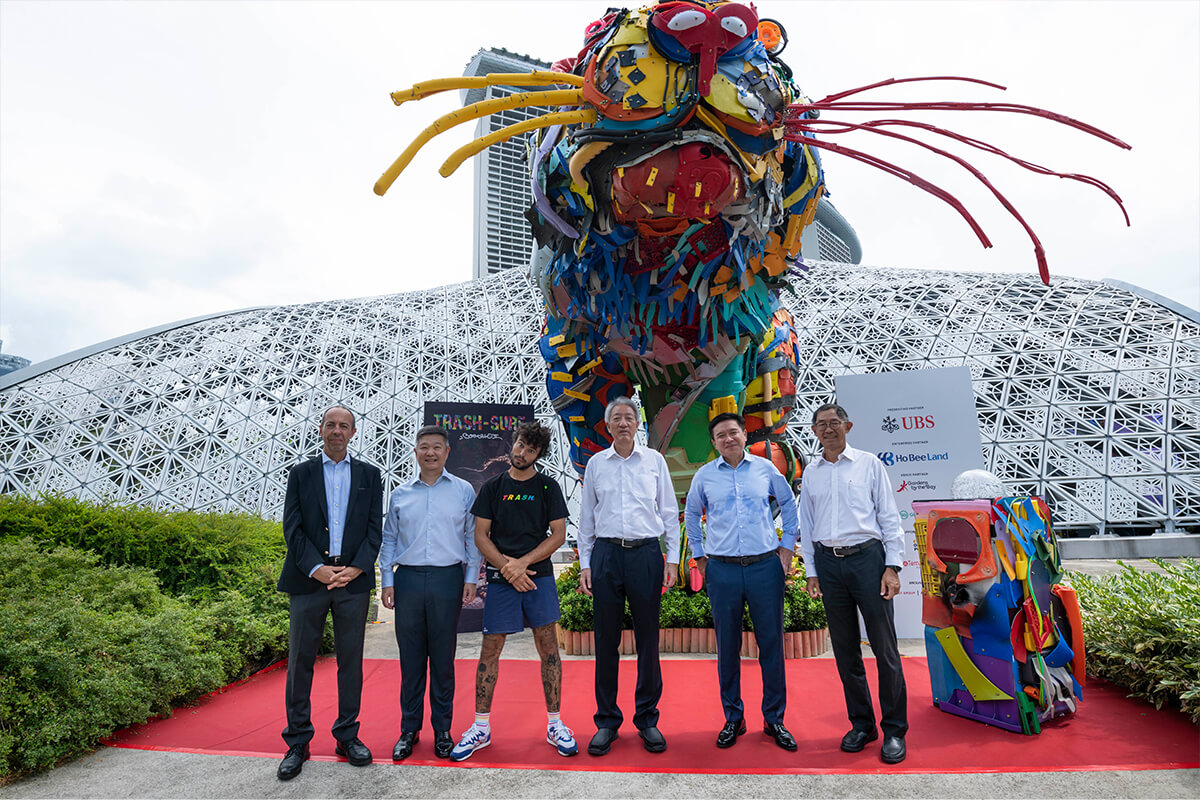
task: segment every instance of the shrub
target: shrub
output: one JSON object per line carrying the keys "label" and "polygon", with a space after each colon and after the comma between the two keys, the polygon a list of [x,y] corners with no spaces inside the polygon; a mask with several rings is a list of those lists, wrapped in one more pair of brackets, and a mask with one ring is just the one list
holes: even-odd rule
{"label": "shrub", "polygon": [[1076,588],[1081,606],[1088,672],[1129,689],[1133,696],[1145,698],[1159,708],[1166,704],[1177,705],[1196,722],[1200,723],[1200,561],[1185,558],[1176,564],[1154,559],[1161,572],[1140,571],[1123,563],[1121,573],[1095,578],[1079,573],[1071,573],[1071,584]]}
{"label": "shrub", "polygon": [[689,610],[689,597],[685,592],[677,587],[672,587],[661,597],[659,627],[665,629],[687,627],[686,622]]}
{"label": "shrub", "polygon": [[[162,587],[172,594],[212,595],[226,589],[237,589],[251,596],[260,593],[274,594],[274,585],[286,547],[280,523],[247,514],[235,513],[162,512],[138,506],[105,506],[67,497],[51,496],[36,499],[0,494],[0,539],[30,537],[46,550],[58,544],[97,552],[103,564],[139,566],[154,570]],[[262,580],[262,571],[272,574],[268,584]]]}
{"label": "shrub", "polygon": [[245,672],[247,659],[262,658],[264,650],[281,648],[275,631],[254,613],[252,602],[234,591],[206,603],[164,595],[154,574],[144,567],[101,566],[99,555],[63,546],[47,552],[31,539],[0,540],[0,775],[9,776],[45,768],[88,749],[116,729],[139,722],[216,689]]}

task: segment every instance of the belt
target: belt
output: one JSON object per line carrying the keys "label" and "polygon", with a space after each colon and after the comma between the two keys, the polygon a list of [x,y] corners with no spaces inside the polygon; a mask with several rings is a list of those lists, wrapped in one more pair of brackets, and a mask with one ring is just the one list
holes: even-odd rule
{"label": "belt", "polygon": [[330,556],[326,555],[324,559],[324,565],[331,566],[344,566],[348,565],[348,560],[343,562],[343,557],[339,555],[337,556]]}
{"label": "belt", "polygon": [[828,546],[821,543],[815,543],[821,550],[838,558],[843,558],[863,551],[875,544],[879,540],[871,539],[855,545],[847,546]]}
{"label": "belt", "polygon": [[731,556],[709,555],[711,559],[725,563],[736,564],[742,566],[746,566],[763,561],[775,555],[776,551],[772,550],[762,554],[743,556]]}
{"label": "belt", "polygon": [[597,541],[609,542],[615,546],[619,546],[628,549],[636,548],[648,545],[652,543],[657,544],[659,540],[657,537],[644,537],[632,539],[626,539],[615,537],[598,537]]}

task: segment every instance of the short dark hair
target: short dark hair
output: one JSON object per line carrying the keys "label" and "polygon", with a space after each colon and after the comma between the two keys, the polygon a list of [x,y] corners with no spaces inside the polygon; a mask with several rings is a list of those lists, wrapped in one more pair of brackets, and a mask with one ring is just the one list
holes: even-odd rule
{"label": "short dark hair", "polygon": [[350,414],[352,428],[356,428],[356,417],[353,411],[341,404],[334,404],[325,409],[321,416],[320,422],[320,426],[323,426],[326,417],[329,411],[336,409],[340,409],[345,411]]}
{"label": "short dark hair", "polygon": [[540,423],[536,421],[524,421],[519,423],[514,430],[513,443],[520,439],[530,446],[538,448],[538,460],[546,455],[548,451],[551,438],[551,431]]}
{"label": "short dark hair", "polygon": [[825,411],[834,410],[839,418],[843,421],[849,421],[848,415],[844,408],[835,402],[829,402],[821,405],[814,411],[811,424],[815,425],[819,414]]}
{"label": "short dark hair", "polygon": [[711,441],[713,438],[713,432],[716,426],[721,423],[727,421],[736,421],[739,427],[745,432],[746,427],[744,417],[740,414],[732,412],[719,413],[708,422],[708,430]]}
{"label": "short dark hair", "polygon": [[427,436],[438,436],[442,437],[446,445],[450,445],[447,431],[442,427],[438,425],[425,425],[418,429],[414,440],[419,443],[421,438]]}

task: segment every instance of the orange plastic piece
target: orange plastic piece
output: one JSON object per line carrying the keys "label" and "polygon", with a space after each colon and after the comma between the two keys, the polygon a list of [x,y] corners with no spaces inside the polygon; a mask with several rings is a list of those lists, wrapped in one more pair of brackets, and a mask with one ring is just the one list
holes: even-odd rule
{"label": "orange plastic piece", "polygon": [[967,571],[958,575],[956,579],[957,583],[962,584],[993,578],[997,573],[991,535],[992,530],[990,514],[983,512],[968,512],[935,508],[928,511],[927,561],[941,573],[947,573],[948,569],[936,552],[934,545],[934,537],[938,520],[956,518],[966,520],[974,529],[980,540],[980,552],[976,563]]}
{"label": "orange plastic piece", "polygon": [[1081,614],[1075,590],[1070,586],[1062,584],[1057,584],[1051,587],[1052,591],[1062,602],[1067,618],[1071,633],[1070,639],[1074,656],[1071,668],[1072,674],[1082,688],[1086,683],[1085,659],[1085,645],[1081,619]]}

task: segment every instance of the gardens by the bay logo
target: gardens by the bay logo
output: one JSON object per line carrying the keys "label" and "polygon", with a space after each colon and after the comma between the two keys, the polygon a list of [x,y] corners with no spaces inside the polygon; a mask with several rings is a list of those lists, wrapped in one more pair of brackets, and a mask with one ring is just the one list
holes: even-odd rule
{"label": "gardens by the bay logo", "polygon": [[891,434],[898,430],[900,426],[896,419],[891,416],[885,416],[881,428],[885,432]]}

